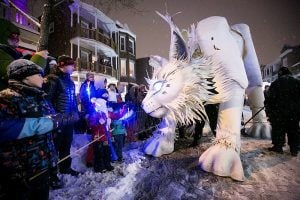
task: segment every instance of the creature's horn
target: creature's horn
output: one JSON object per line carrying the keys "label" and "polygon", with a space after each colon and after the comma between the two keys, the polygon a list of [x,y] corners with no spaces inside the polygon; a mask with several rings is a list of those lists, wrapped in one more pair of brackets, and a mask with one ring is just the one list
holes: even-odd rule
{"label": "creature's horn", "polygon": [[170,25],[171,33],[171,40],[170,47],[169,60],[175,60],[173,59],[181,60],[185,60],[185,59],[189,60],[190,58],[189,52],[188,52],[186,44],[183,38],[179,29],[174,23],[171,16],[167,13],[166,15],[163,15],[157,11],[155,12],[161,17]]}
{"label": "creature's horn", "polygon": [[153,67],[153,76],[154,76],[160,71],[162,67],[168,63],[168,60],[162,57],[156,55],[152,55],[151,57],[150,55],[149,64],[149,65]]}

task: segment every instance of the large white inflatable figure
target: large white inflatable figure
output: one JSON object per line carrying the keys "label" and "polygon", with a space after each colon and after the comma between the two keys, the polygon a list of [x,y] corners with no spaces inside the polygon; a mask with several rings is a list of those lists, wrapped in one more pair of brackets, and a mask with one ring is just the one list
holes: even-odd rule
{"label": "large white inflatable figure", "polygon": [[[196,27],[192,25],[188,35],[188,41],[184,41],[179,30],[168,14],[164,16],[158,13],[171,26],[171,40],[169,60],[163,58],[159,56],[151,56],[149,63],[155,69],[152,78],[147,80],[150,89],[142,103],[143,108],[150,116],[163,118],[162,122],[151,138],[146,143],[144,147],[145,153],[156,157],[173,152],[174,148],[175,130],[177,123],[186,124],[193,123],[195,119],[208,120],[204,108],[204,104],[220,103],[216,136],[212,146],[203,153],[199,159],[199,163],[203,170],[222,176],[228,176],[236,180],[244,181],[244,174],[240,156],[241,139],[240,138],[241,120],[245,91],[248,97],[253,116],[263,107],[264,99],[262,89],[262,81],[259,65],[248,26],[244,24],[238,24],[230,27],[225,18],[216,16],[207,18],[199,22]],[[261,138],[270,138],[270,125],[266,122],[265,112],[261,111],[253,119],[254,123],[247,133],[251,136]],[[201,50],[202,56],[197,58],[191,57],[197,48]]]}

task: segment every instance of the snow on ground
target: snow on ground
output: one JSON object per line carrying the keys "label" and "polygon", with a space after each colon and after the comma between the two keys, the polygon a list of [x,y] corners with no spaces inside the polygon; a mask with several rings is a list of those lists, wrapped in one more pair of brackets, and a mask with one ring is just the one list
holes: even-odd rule
{"label": "snow on ground", "polygon": [[[288,146],[284,146],[284,154],[277,154],[267,151],[267,148],[271,146],[271,141],[267,140],[260,140],[247,137],[242,137],[241,159],[243,164],[246,180],[242,182],[233,181],[231,178],[219,177],[201,170],[198,166],[198,159],[203,152],[211,145],[212,136],[208,134],[204,137],[202,137],[200,145],[196,148],[192,148],[188,147],[191,142],[191,138],[179,140],[175,143],[175,152],[158,158],[147,156],[142,153],[143,142],[138,142],[131,144],[127,144],[124,150],[125,163],[112,163],[116,167],[112,172],[100,173],[94,173],[92,168],[83,167],[81,155],[85,153],[82,151],[73,156],[72,168],[80,169],[83,173],[78,178],[67,175],[62,176],[65,183],[65,188],[58,190],[50,191],[50,199],[60,200],[67,199],[103,200],[160,199],[170,199],[168,200],[185,199],[189,200],[196,199],[228,199],[233,200],[237,199],[242,200],[264,199],[281,200],[300,200],[300,156],[294,158],[290,155]],[[88,142],[83,138],[87,135],[78,135],[75,140],[72,151]],[[248,111],[245,116],[249,116]]]}

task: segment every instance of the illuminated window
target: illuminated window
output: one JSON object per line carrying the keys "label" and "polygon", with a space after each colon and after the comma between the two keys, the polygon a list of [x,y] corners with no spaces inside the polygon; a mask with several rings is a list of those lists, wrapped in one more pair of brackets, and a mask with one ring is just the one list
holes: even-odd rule
{"label": "illuminated window", "polygon": [[127,76],[126,69],[126,59],[121,59],[121,76]]}
{"label": "illuminated window", "polygon": [[129,65],[129,73],[130,77],[135,77],[135,62],[132,60],[130,60]]}

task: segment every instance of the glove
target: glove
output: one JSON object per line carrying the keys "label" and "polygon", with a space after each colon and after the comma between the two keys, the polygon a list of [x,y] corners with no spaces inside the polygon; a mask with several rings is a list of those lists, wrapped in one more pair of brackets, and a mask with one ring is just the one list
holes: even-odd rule
{"label": "glove", "polygon": [[101,118],[100,117],[99,122],[101,125],[105,124],[106,120],[105,122],[105,119]]}
{"label": "glove", "polygon": [[58,114],[52,115],[50,116],[50,120],[51,118],[53,122],[53,127],[54,125],[53,129],[55,129],[68,125],[68,117],[66,115],[59,113]]}
{"label": "glove", "polygon": [[79,114],[76,112],[75,112],[71,113],[71,115],[69,117],[69,123],[72,124],[73,124],[79,121],[80,119]]}
{"label": "glove", "polygon": [[79,121],[79,117],[78,113],[66,114],[56,113],[58,114],[52,115],[49,117],[53,120],[54,128],[55,129],[69,125],[72,125],[78,121]]}

